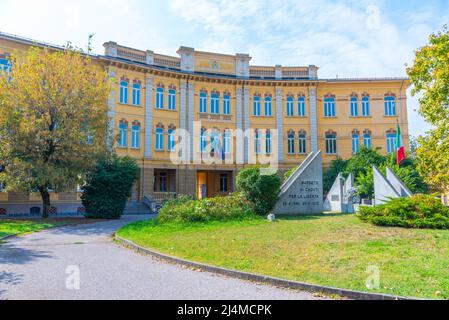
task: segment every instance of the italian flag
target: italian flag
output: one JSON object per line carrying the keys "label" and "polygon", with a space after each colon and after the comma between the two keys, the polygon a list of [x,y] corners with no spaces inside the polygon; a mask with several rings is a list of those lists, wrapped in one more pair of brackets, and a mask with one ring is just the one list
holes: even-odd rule
{"label": "italian flag", "polygon": [[402,138],[401,131],[399,124],[398,123],[397,127],[396,148],[397,146],[397,163],[399,166],[401,162],[406,159],[405,149]]}

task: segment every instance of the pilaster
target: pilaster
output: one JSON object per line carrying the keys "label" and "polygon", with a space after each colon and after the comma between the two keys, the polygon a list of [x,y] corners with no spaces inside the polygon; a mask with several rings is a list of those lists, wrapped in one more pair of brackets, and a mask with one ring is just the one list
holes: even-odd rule
{"label": "pilaster", "polygon": [[[244,88],[243,91],[243,131],[245,132],[250,130],[250,92],[249,88]],[[244,138],[244,164],[248,164],[249,160],[249,156],[250,148],[249,140],[250,138],[245,133]]]}
{"label": "pilaster", "polygon": [[317,88],[315,87],[310,87],[309,90],[309,109],[310,133],[312,152],[317,152],[318,150],[318,129],[317,108]]}
{"label": "pilaster", "polygon": [[283,138],[284,136],[283,131],[284,133],[283,126],[283,102],[282,89],[278,88],[276,88],[276,127],[278,131],[277,138],[278,136],[277,147],[278,162],[283,162],[284,160],[284,143]]}
{"label": "pilaster", "polygon": [[153,78],[148,77],[146,78],[145,93],[145,124],[144,147],[144,154],[145,158],[152,158],[152,154],[153,136],[152,132],[153,122]]}

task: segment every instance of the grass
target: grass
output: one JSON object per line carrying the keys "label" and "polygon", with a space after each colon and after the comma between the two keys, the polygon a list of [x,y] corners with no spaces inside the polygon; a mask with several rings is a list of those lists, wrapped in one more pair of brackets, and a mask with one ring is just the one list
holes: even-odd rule
{"label": "grass", "polygon": [[46,229],[68,225],[78,224],[85,223],[91,223],[96,221],[76,218],[57,218],[55,219],[31,219],[27,220],[23,219],[12,220],[8,219],[0,219],[0,238],[16,234],[25,234],[40,231]]}
{"label": "grass", "polygon": [[[378,227],[362,222],[353,215],[325,215],[284,218],[272,224],[261,218],[247,221],[214,222],[206,224],[159,224],[155,221],[138,222],[124,227],[117,234],[138,244],[160,252],[186,259],[237,270],[322,285],[371,292],[377,292],[403,296],[437,299],[449,299],[449,230],[424,230]],[[373,290],[367,288],[367,269],[373,266],[380,269],[380,287]]]}

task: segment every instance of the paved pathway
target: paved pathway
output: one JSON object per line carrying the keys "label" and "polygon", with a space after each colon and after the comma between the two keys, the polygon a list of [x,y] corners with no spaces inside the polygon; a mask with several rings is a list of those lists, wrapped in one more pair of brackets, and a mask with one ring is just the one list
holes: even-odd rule
{"label": "paved pathway", "polygon": [[[127,217],[122,220],[54,229],[9,240],[6,244],[0,245],[0,300],[9,299],[82,299],[104,299],[108,300],[121,299],[166,299],[171,300],[218,299],[256,300],[275,299],[315,299],[310,293],[280,289],[202,272],[197,272],[177,266],[164,263],[121,247],[111,241],[110,235],[120,227],[143,217]],[[69,266],[77,266],[80,271],[80,290],[67,290],[66,283],[69,276],[66,272]]]}

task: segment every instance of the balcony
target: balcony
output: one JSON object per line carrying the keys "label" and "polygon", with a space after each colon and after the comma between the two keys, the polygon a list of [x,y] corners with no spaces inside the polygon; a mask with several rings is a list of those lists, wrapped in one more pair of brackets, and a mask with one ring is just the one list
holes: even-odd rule
{"label": "balcony", "polygon": [[176,199],[177,195],[177,193],[173,192],[153,192],[151,198],[156,202],[160,202]]}
{"label": "balcony", "polygon": [[233,120],[233,116],[231,115],[218,114],[202,113],[198,113],[198,118],[199,120],[210,121],[215,121],[232,122]]}

